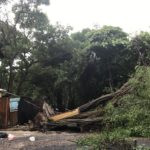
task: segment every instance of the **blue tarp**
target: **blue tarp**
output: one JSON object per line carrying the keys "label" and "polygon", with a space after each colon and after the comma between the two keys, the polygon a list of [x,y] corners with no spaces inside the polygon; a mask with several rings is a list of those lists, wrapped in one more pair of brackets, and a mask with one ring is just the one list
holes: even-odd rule
{"label": "blue tarp", "polygon": [[18,110],[18,104],[20,100],[20,98],[10,98],[10,112],[13,112]]}

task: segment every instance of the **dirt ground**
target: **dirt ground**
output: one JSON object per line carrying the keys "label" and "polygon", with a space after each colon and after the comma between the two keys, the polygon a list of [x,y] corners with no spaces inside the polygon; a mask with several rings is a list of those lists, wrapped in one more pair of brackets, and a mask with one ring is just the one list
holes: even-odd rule
{"label": "dirt ground", "polygon": [[[8,141],[8,139],[0,139],[0,150],[76,150],[77,148],[77,144],[76,146],[75,140],[79,138],[79,137],[86,136],[84,135],[79,133],[75,133],[59,132],[53,131],[46,133],[37,132],[25,131],[3,131],[14,135],[15,135],[15,139],[11,141]],[[33,136],[35,137],[35,141],[30,141],[29,138],[31,137]]]}

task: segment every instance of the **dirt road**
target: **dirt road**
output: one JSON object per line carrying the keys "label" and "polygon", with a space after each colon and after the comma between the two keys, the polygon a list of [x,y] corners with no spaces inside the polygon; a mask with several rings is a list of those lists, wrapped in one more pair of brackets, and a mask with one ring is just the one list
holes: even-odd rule
{"label": "dirt road", "polygon": [[[7,133],[11,133],[11,134],[15,135],[16,138],[14,139],[15,140],[9,141],[6,139],[0,139],[0,150],[76,150],[77,148],[77,147],[74,141],[80,137],[84,136],[82,135],[84,134],[75,133],[57,132],[50,132],[46,134],[44,132],[44,134],[39,132],[21,131],[7,131]],[[29,140],[29,137],[33,137],[31,136],[35,137],[35,141],[33,141],[33,142]]]}

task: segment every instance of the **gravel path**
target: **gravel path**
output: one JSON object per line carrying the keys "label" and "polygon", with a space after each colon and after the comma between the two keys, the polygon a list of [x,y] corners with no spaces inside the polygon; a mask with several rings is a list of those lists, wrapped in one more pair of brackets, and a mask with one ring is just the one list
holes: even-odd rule
{"label": "gravel path", "polygon": [[[41,133],[39,132],[21,131],[7,131],[7,133],[10,133],[16,136],[15,140],[9,141],[6,139],[0,139],[0,150],[76,150],[77,148],[77,147],[74,141],[78,138],[83,136],[83,134],[75,133],[57,132],[50,132],[46,134]],[[29,139],[29,137],[33,136],[35,137],[35,141],[33,142],[32,143]]]}

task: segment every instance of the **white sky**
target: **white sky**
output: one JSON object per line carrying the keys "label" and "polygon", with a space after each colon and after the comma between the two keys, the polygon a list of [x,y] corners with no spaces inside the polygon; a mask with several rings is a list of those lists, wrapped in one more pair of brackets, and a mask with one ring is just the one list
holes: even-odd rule
{"label": "white sky", "polygon": [[143,30],[150,31],[150,0],[50,0],[51,2],[50,6],[48,6],[45,10],[52,24],[58,22],[63,25],[69,25],[73,27],[74,31],[78,31],[84,29],[82,28],[92,27],[96,24],[97,24],[101,27],[104,25],[110,25],[117,26],[121,27],[125,31],[129,33],[134,33],[137,31]]}

